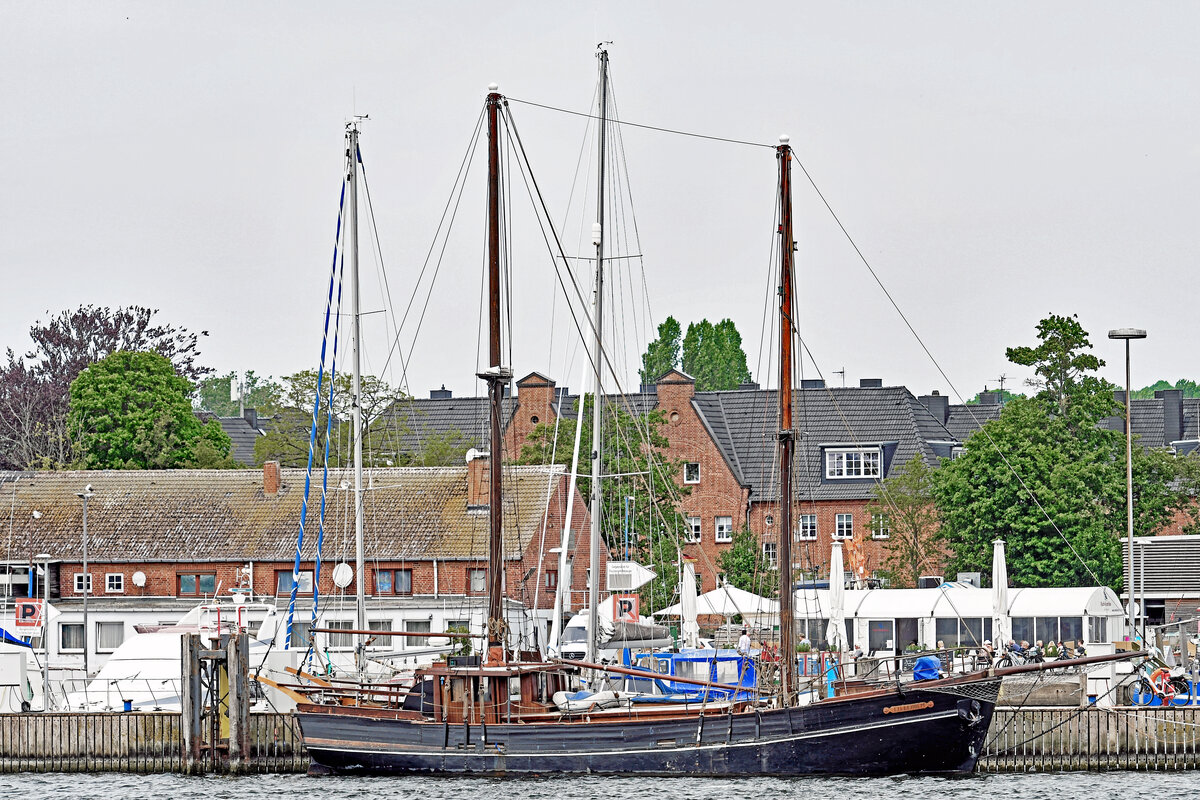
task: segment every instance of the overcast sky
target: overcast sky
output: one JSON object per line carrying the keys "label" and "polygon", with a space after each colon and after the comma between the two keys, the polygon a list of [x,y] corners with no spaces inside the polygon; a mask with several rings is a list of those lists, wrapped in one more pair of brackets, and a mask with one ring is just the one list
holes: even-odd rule
{"label": "overcast sky", "polygon": [[[1200,377],[1196,354],[1200,195],[1200,5],[1185,3],[423,3],[319,3],[0,2],[0,224],[5,280],[0,299],[0,346],[26,349],[31,322],[85,303],[159,307],[161,320],[207,332],[202,361],[216,368],[279,376],[316,365],[335,221],[344,121],[368,113],[361,139],[388,281],[398,316],[408,302],[486,94],[493,80],[510,97],[586,112],[596,85],[595,43],[609,40],[615,96],[623,120],[773,145],[787,131],[798,155],[951,382],[967,397],[1006,374],[1013,389],[1030,373],[1005,361],[1005,346],[1034,343],[1036,322],[1050,312],[1080,315],[1112,380],[1123,383],[1124,349],[1104,336],[1109,327],[1144,326],[1150,338],[1134,344],[1133,383]],[[637,231],[642,258],[614,268],[618,285],[638,289],[615,311],[630,352],[645,342],[647,321],[733,318],[741,330],[755,377],[774,384],[759,347],[768,292],[776,173],[773,150],[623,129],[629,186],[625,236]],[[795,176],[801,326],[818,366],[834,384],[875,376],[921,393],[952,390],[901,321],[801,174]],[[484,210],[480,161],[472,173],[409,367],[408,386],[418,395],[443,384],[459,393],[475,393]],[[577,389],[580,365],[522,184],[513,181],[514,367],[519,375],[536,368]],[[564,238],[572,254],[588,250],[577,221],[595,182],[578,163],[588,120],[513,103],[512,111],[553,215],[577,219]],[[381,371],[390,336],[376,313],[367,324],[367,370]],[[364,246],[364,310],[384,309],[378,267]]]}

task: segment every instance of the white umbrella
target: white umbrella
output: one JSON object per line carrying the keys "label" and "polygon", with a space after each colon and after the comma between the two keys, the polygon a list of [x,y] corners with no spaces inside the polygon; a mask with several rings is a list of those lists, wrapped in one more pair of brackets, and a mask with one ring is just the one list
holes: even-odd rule
{"label": "white umbrella", "polygon": [[992,586],[993,617],[992,640],[997,651],[1002,651],[1011,637],[1011,627],[1008,612],[1009,607],[1008,598],[1008,582],[1005,553],[1005,541],[997,538],[994,542]]}
{"label": "white umbrella", "polygon": [[[778,614],[779,610],[778,602],[732,586],[723,586],[697,597],[697,614],[702,615],[715,615],[729,617],[736,615],[759,614]],[[682,616],[682,604],[676,604],[655,612],[653,616]]]}
{"label": "white umbrella", "polygon": [[697,594],[694,563],[686,560],[683,565],[683,572],[681,590],[681,614],[682,620],[681,629],[683,645],[690,648],[698,648],[700,644],[699,638],[699,626],[697,618]]}
{"label": "white umbrella", "polygon": [[841,542],[833,542],[831,552],[829,586],[830,593],[829,598],[830,608],[826,639],[831,650],[840,653],[846,649],[844,617],[845,598],[844,593],[844,568]]}

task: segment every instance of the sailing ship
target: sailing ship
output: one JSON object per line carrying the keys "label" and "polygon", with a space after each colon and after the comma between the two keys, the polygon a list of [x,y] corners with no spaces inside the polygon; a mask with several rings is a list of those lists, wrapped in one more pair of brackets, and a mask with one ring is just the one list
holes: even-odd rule
{"label": "sailing ship", "polygon": [[[512,370],[502,365],[500,285],[501,257],[500,114],[506,101],[493,84],[486,98],[488,138],[488,204],[489,368],[478,375],[488,383],[491,402],[487,646],[482,657],[453,658],[418,671],[412,690],[367,684],[316,689],[296,709],[304,740],[315,767],[335,771],[456,774],[585,773],[661,775],[788,775],[821,774],[873,775],[928,772],[971,772],[983,748],[1002,679],[994,670],[927,682],[858,687],[856,691],[800,705],[795,658],[780,659],[778,687],[758,687],[752,699],[720,704],[636,704],[579,715],[562,714],[553,703],[555,694],[568,690],[578,669],[644,675],[644,671],[594,664],[595,635],[589,637],[589,661],[544,660],[540,653],[508,650],[502,614],[501,505],[501,399]],[[782,290],[780,294],[781,343],[779,452],[781,465],[783,530],[790,530],[792,437],[791,386],[793,244],[790,191],[791,149],[785,136],[778,146]],[[595,396],[601,398],[600,299],[604,254],[603,194],[593,237],[597,260]],[[795,653],[791,581],[781,581],[781,653]],[[607,53],[601,48],[601,139],[605,125]],[[593,523],[592,576],[598,576],[598,525]],[[790,537],[780,539],[780,562],[791,564]],[[589,608],[596,614],[598,580],[591,580]],[[598,449],[591,455],[599,473]]]}

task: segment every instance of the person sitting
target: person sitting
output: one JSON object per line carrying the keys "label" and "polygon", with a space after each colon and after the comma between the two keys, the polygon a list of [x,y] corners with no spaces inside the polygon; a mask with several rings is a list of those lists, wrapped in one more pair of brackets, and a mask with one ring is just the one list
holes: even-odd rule
{"label": "person sitting", "polygon": [[980,648],[977,649],[975,655],[975,663],[976,667],[990,667],[995,658],[995,652],[991,640],[984,640]]}

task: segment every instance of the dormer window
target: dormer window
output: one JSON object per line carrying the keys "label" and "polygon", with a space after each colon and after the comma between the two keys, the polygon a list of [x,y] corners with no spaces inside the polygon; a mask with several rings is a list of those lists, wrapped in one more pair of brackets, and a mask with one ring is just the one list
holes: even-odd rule
{"label": "dormer window", "polygon": [[846,448],[826,449],[825,454],[825,473],[827,479],[881,478],[881,452],[877,446],[867,448]]}

